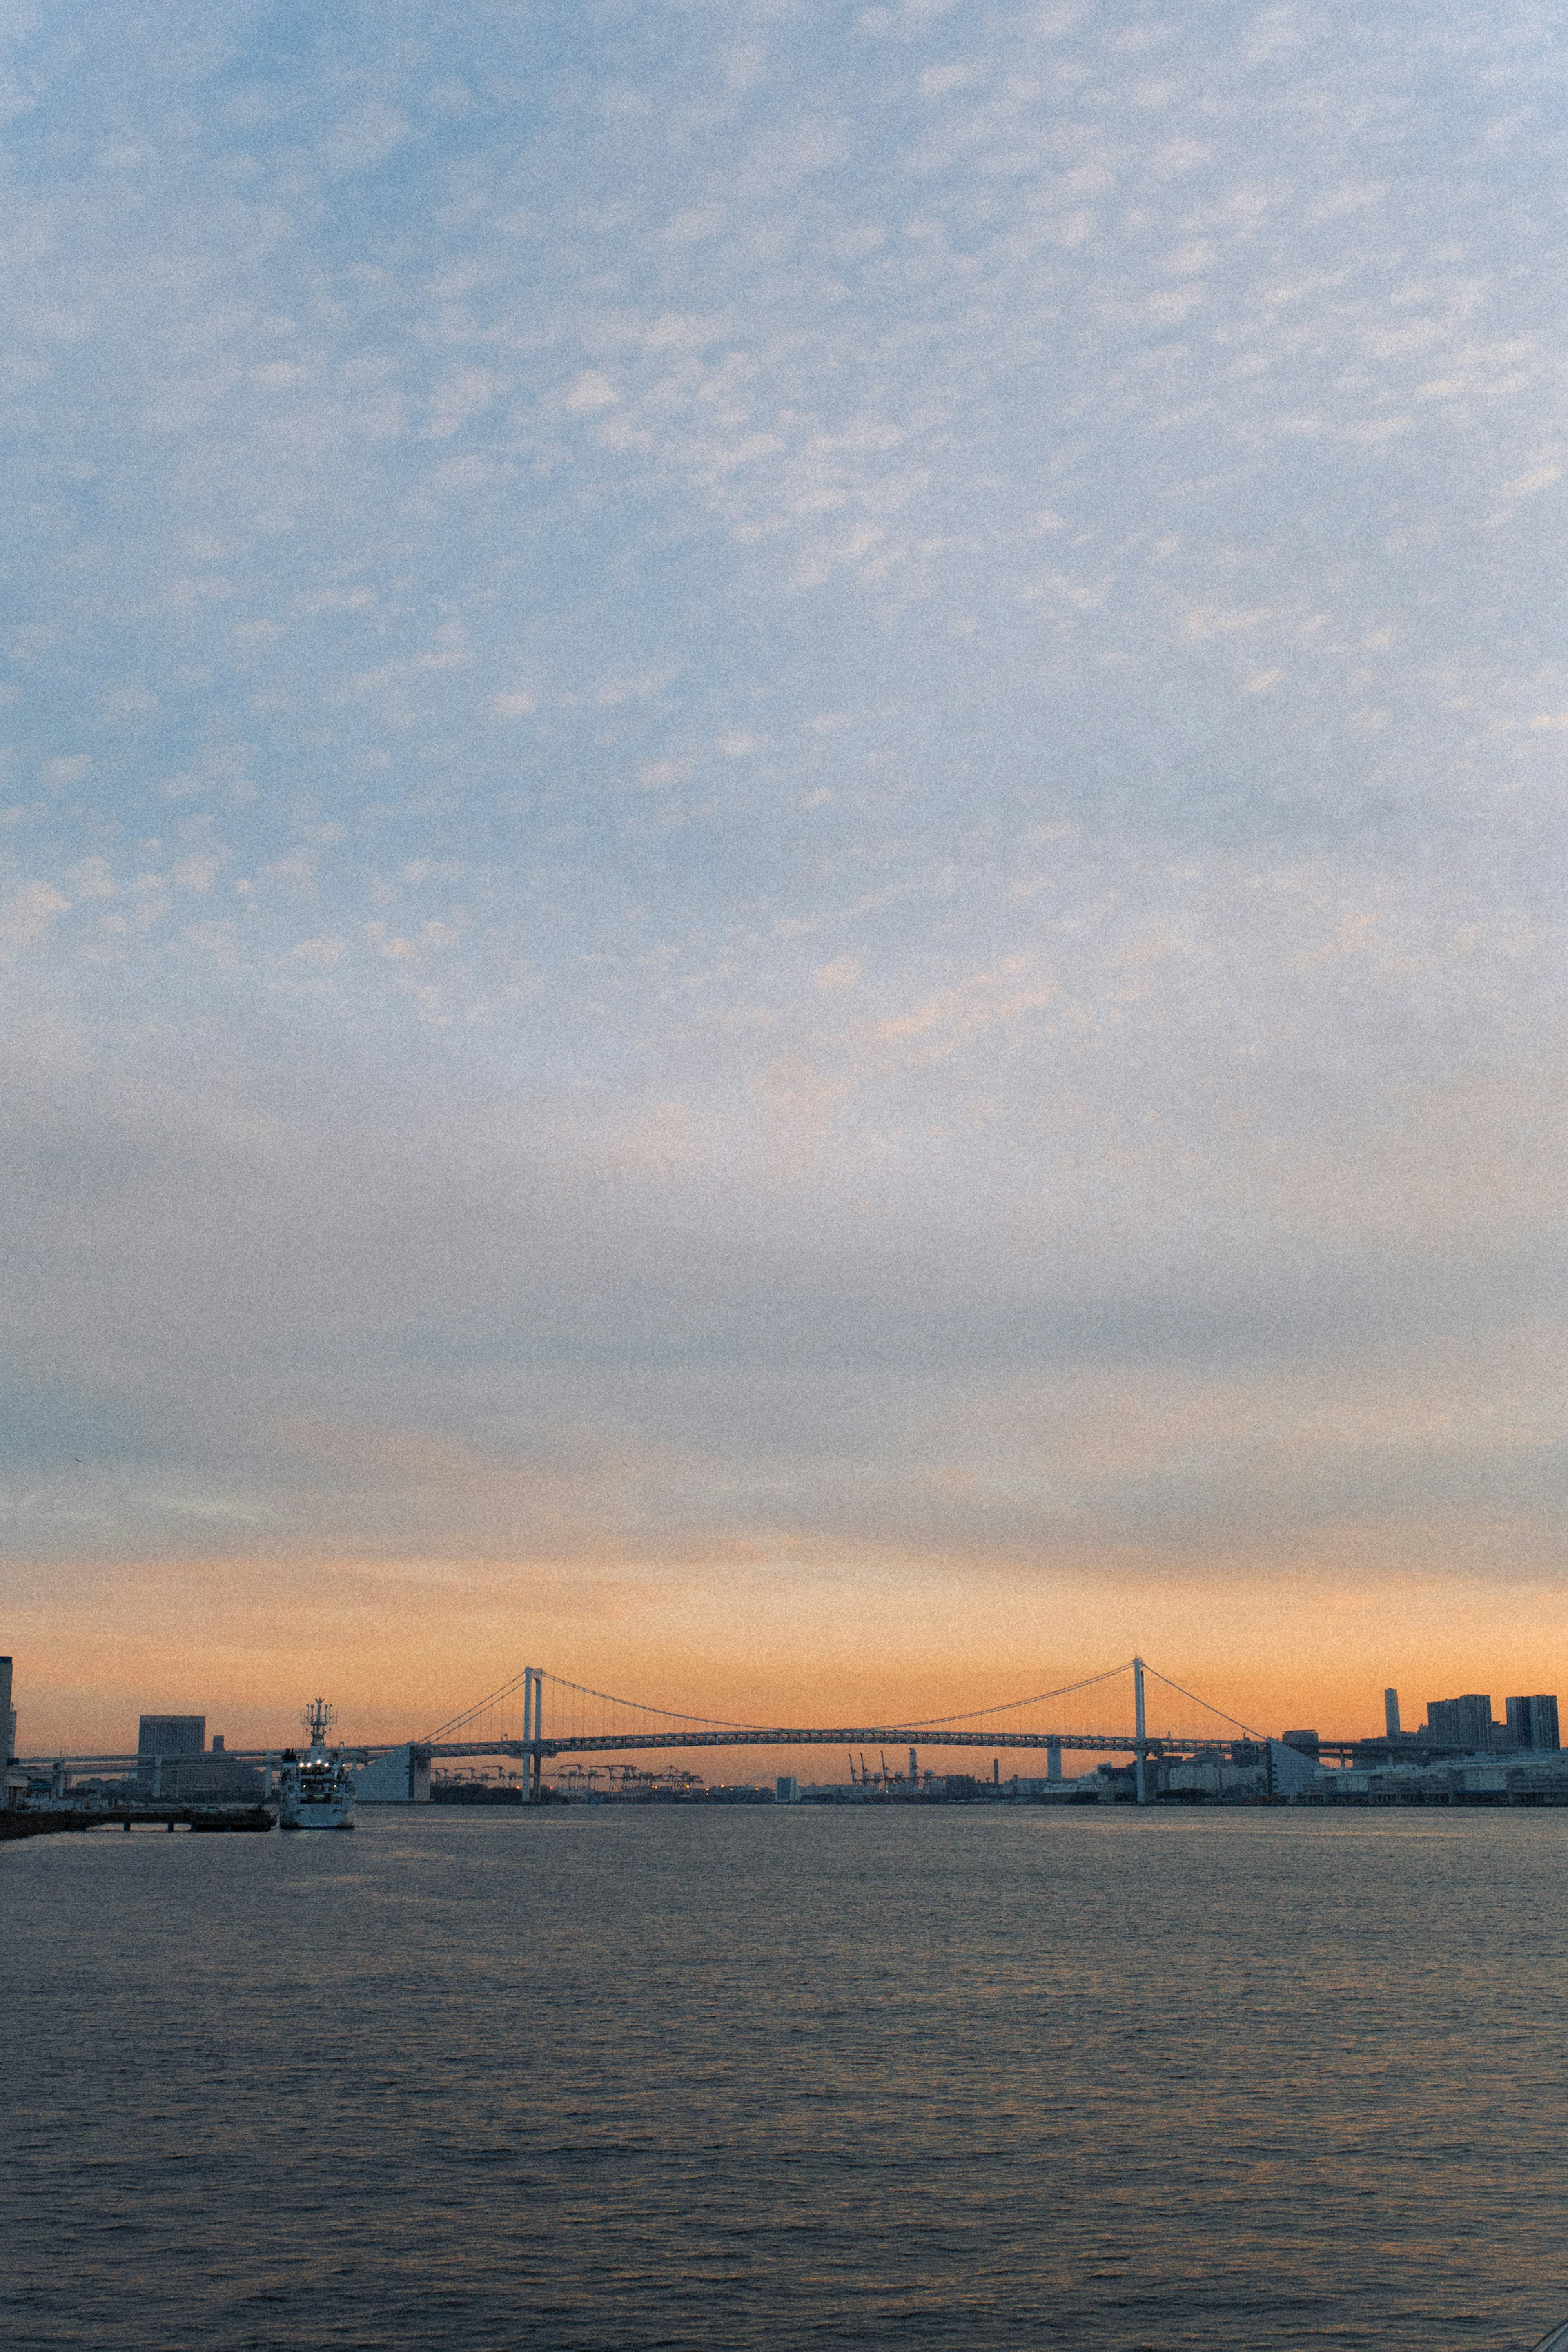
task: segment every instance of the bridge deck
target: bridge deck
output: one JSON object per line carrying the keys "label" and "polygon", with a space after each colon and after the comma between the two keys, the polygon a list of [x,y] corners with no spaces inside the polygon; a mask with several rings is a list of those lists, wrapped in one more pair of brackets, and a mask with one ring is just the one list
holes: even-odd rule
{"label": "bridge deck", "polygon": [[[410,1744],[435,1759],[544,1757],[706,1748],[815,1746],[984,1749],[993,1753],[1037,1752],[1054,1748],[1082,1753],[1135,1755],[1141,1743],[1148,1758],[1215,1758],[1250,1742],[1237,1733],[1201,1739],[1151,1734],[1142,1742],[1126,1730],[1073,1732],[973,1730],[898,1724],[875,1726],[813,1727],[742,1726],[602,1734],[542,1735],[538,1740],[500,1737],[465,1741],[416,1740]],[[1419,1741],[1404,1742],[1396,1749],[1377,1739],[1339,1740],[1323,1738],[1315,1752],[1322,1760],[1422,1763],[1466,1752]],[[68,1770],[133,1771],[152,1760],[132,1755],[85,1755],[56,1752],[49,1756],[24,1760],[25,1769],[41,1774],[63,1764]],[[403,1742],[346,1743],[345,1753],[359,1761],[384,1754]],[[278,1762],[280,1749],[226,1749],[227,1762]],[[165,1766],[197,1766],[212,1757],[179,1756],[163,1759]]]}
{"label": "bridge deck", "polygon": [[[742,1727],[721,1729],[605,1735],[543,1736],[537,1744],[542,1756],[695,1748],[780,1746],[973,1748],[992,1751],[1039,1751],[1055,1748],[1089,1753],[1134,1752],[1141,1744],[1148,1755],[1212,1753],[1234,1744],[1231,1740],[1192,1741],[1150,1736],[1140,1744],[1134,1734],[1123,1732],[983,1732],[933,1729],[895,1725],[869,1727]],[[436,1742],[429,1745],[432,1758],[502,1755],[520,1757],[531,1754],[536,1742],[491,1740],[472,1742]]]}

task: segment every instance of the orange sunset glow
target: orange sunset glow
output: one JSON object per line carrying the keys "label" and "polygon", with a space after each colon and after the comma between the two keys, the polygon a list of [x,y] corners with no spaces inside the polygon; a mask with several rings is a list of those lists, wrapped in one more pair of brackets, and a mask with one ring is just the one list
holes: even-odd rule
{"label": "orange sunset glow", "polygon": [[[1428,1696],[1478,1685],[1498,1693],[1552,1686],[1568,1653],[1568,1602],[1545,1581],[1531,1590],[1478,1591],[1468,1580],[1385,1570],[1373,1584],[1294,1563],[1261,1565],[1246,1585],[1193,1563],[1075,1562],[1057,1571],[1043,1612],[1037,1573],[1026,1564],[881,1560],[710,1562],[701,1569],[574,1566],[551,1574],[491,1561],[326,1560],[279,1568],[200,1561],[157,1569],[78,1569],[95,1594],[90,1634],[59,1628],[58,1605],[13,1611],[23,1746],[29,1751],[123,1751],[141,1711],[204,1712],[235,1747],[273,1746],[291,1737],[296,1695],[331,1686],[345,1738],[375,1743],[420,1738],[508,1681],[525,1663],[635,1702],[742,1723],[892,1726],[993,1707],[1119,1664],[1137,1650],[1157,1669],[1240,1722],[1270,1734],[1303,1723],[1342,1738],[1381,1731],[1384,1685],[1396,1685],[1414,1724]],[[809,1778],[843,1776],[837,1755],[805,1749],[728,1754],[709,1776],[738,1778],[789,1768]],[[1092,1699],[1019,1717],[1020,1727],[1096,1725]],[[1152,1694],[1150,1728],[1185,1727],[1188,1711]]]}

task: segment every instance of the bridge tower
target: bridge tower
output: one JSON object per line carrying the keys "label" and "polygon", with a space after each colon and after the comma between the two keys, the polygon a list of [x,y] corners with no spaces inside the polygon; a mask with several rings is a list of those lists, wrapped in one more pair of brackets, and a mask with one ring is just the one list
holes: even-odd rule
{"label": "bridge tower", "polygon": [[1132,1661],[1135,1709],[1135,1787],[1136,1801],[1141,1805],[1148,1802],[1146,1764],[1147,1749],[1144,1675],[1144,1662],[1136,1655]]}
{"label": "bridge tower", "polygon": [[541,1723],[543,1677],[541,1669],[525,1668],[523,1696],[523,1744],[526,1778],[524,1801],[536,1802],[540,1800],[542,1786]]}

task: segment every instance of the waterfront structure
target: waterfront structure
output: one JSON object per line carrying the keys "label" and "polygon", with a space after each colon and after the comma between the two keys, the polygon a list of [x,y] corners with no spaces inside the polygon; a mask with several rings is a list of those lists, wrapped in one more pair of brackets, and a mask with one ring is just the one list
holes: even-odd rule
{"label": "waterfront structure", "polygon": [[1298,1793],[1294,1801],[1329,1806],[1467,1805],[1521,1807],[1568,1807],[1568,1759],[1554,1755],[1528,1758],[1504,1753],[1493,1755],[1473,1754],[1418,1762],[1394,1761],[1317,1773],[1311,1785]]}
{"label": "waterfront structure", "polygon": [[[1269,1792],[1267,1766],[1250,1765],[1237,1766],[1228,1762],[1202,1760],[1153,1767],[1153,1795],[1192,1801],[1199,1799],[1261,1802]],[[1110,1780],[1126,1776],[1102,1769],[1101,1778]]]}
{"label": "waterfront structure", "polygon": [[371,1759],[356,1775],[354,1786],[355,1803],[388,1804],[429,1803],[431,1800],[431,1754],[428,1747],[409,1741]]}
{"label": "waterfront structure", "polygon": [[1507,1725],[1518,1748],[1534,1751],[1558,1751],[1561,1748],[1557,1697],[1549,1694],[1510,1697],[1505,1701]]}
{"label": "waterfront structure", "polygon": [[1426,1735],[1430,1744],[1478,1755],[1490,1750],[1493,1745],[1492,1701],[1489,1695],[1468,1694],[1454,1698],[1427,1701]]}

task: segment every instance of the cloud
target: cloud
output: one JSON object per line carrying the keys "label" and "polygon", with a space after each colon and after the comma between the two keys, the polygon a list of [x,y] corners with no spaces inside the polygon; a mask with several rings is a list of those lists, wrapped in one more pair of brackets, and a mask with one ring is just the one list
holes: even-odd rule
{"label": "cloud", "polygon": [[603,372],[584,370],[574,381],[565,396],[565,406],[574,415],[591,415],[616,405],[620,396]]}
{"label": "cloud", "polygon": [[410,125],[399,111],[381,99],[370,99],[355,114],[338,124],[322,142],[321,152],[327,170],[335,176],[372,170],[386,161],[410,136]]}
{"label": "cloud", "polygon": [[13,955],[43,939],[55,918],[68,909],[70,901],[47,883],[33,882],[16,888],[0,906],[0,954]]}
{"label": "cloud", "polygon": [[159,21],[68,5],[16,25],[5,268],[10,591],[0,755],[0,942],[5,960],[8,1342],[70,1461],[25,1464],[16,1538],[30,1558],[460,1557],[577,1577],[771,1572],[791,1559],[860,1594],[876,1573],[1164,1574],[1179,1554],[1415,1576],[1536,1542],[1560,1504],[1541,1367],[1556,1346],[1563,1054],[1560,334],[1538,299],[1557,256],[1535,192],[1556,168],[1551,29],[1520,0],[1467,35],[1328,7],[1168,11],[1155,26],[1067,7],[878,6],[828,22],[740,1],[717,47],[682,30],[454,7],[437,79],[360,12],[319,43],[173,0]]}

